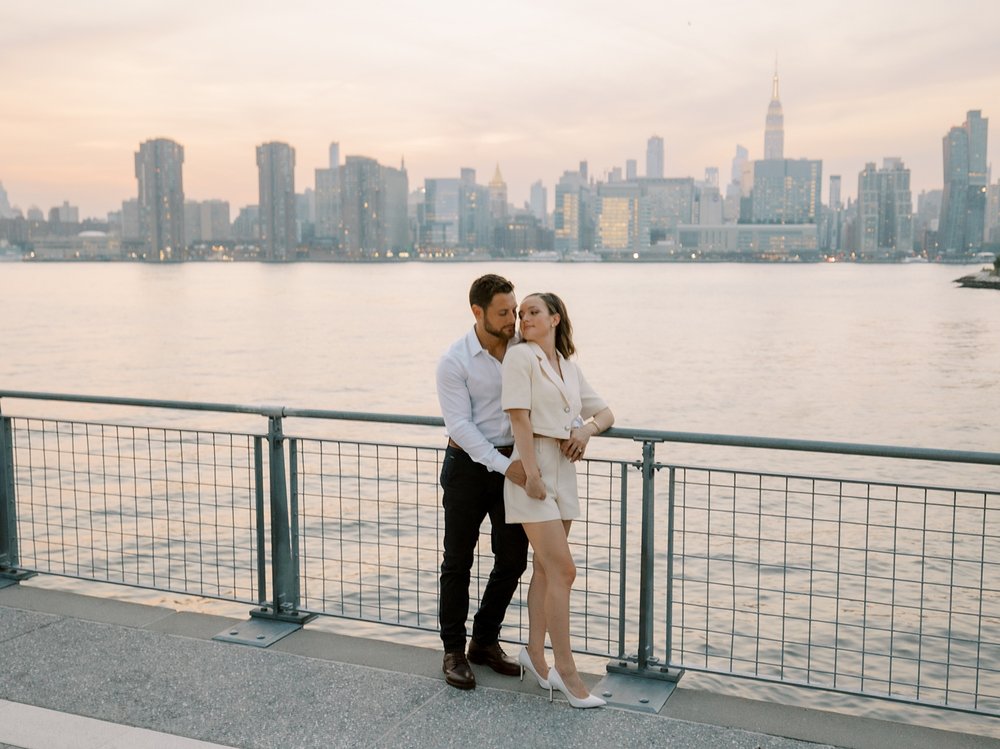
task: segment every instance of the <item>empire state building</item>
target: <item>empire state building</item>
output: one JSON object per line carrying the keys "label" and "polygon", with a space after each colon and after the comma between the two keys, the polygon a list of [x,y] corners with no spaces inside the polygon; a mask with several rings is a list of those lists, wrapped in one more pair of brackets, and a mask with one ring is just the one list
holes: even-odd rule
{"label": "empire state building", "polygon": [[767,111],[764,142],[764,160],[784,159],[783,146],[784,141],[783,120],[783,112],[781,103],[779,99],[779,80],[776,65],[772,88],[772,95]]}

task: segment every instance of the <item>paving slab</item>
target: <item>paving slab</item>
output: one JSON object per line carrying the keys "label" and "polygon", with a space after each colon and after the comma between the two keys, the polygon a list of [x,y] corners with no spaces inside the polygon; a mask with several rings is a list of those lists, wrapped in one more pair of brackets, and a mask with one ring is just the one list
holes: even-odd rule
{"label": "paving slab", "polygon": [[0,643],[16,638],[27,632],[46,626],[60,620],[58,616],[16,609],[0,607]]}
{"label": "paving slab", "polygon": [[110,623],[133,627],[143,627],[173,613],[172,609],[105,598],[98,598],[65,591],[58,591],[22,585],[0,589],[0,606],[9,607],[56,614],[62,616],[91,621]]}

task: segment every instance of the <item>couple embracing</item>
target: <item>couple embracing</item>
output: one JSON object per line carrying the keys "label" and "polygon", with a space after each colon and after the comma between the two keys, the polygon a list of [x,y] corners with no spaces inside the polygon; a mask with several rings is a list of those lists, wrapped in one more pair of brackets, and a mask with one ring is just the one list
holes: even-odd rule
{"label": "couple embracing", "polygon": [[[446,351],[437,368],[437,390],[449,438],[441,472],[444,514],[444,548],[441,568],[439,621],[444,650],[443,670],[448,684],[464,690],[475,688],[475,676],[468,662],[485,665],[502,674],[514,676],[528,671],[543,689],[562,691],[573,707],[597,707],[606,703],[589,692],[576,667],[570,643],[569,598],[576,571],[567,538],[573,519],[581,516],[574,463],[583,457],[589,438],[611,427],[614,414],[589,385],[571,357],[575,352],[570,321],[563,301],[552,293],[534,293],[524,298],[518,308],[513,286],[506,278],[491,274],[475,279],[468,300],[476,320],[473,328]],[[498,641],[504,615],[526,565],[529,542],[534,556],[528,595],[529,638],[515,661],[506,656]],[[471,641],[466,645],[470,577],[481,524],[488,514],[492,528],[491,547],[496,560],[474,619]],[[546,660],[546,633],[552,648],[552,665]]]}

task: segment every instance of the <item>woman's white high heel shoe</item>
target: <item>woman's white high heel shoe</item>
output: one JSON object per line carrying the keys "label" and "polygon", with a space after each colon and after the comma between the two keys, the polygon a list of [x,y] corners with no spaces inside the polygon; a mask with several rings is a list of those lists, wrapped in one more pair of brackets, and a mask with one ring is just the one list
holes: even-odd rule
{"label": "woman's white high heel shoe", "polygon": [[584,698],[576,697],[565,684],[554,665],[549,670],[549,689],[550,703],[553,699],[553,688],[557,689],[564,694],[572,707],[577,708],[591,708],[600,707],[606,705],[606,700],[591,694]]}
{"label": "woman's white high heel shoe", "polygon": [[535,678],[542,689],[550,690],[550,682],[540,676],[534,667],[530,657],[525,647],[522,647],[518,655],[517,659],[521,669],[521,680],[523,681],[525,671],[530,672]]}

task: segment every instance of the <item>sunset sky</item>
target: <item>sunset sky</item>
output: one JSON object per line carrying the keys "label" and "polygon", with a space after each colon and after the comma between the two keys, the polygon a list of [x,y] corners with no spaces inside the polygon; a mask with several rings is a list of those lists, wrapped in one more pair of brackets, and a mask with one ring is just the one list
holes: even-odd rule
{"label": "sunset sky", "polygon": [[656,133],[665,139],[666,176],[703,178],[706,166],[717,166],[725,184],[738,142],[759,158],[776,54],[785,119],[785,156],[823,159],[824,201],[830,174],[842,174],[845,196],[856,193],[857,175],[866,162],[899,155],[912,171],[913,194],[942,186],[941,138],[973,108],[992,120],[990,156],[996,155],[1000,115],[1000,3],[995,0],[847,0],[837,3],[729,0],[711,2],[514,0],[492,3],[392,0],[357,3],[233,1],[55,0],[43,4],[4,0],[0,5],[0,177],[12,205],[47,209],[68,199],[85,216],[103,216],[137,193],[133,156],[142,140],[167,136],[185,147],[184,186],[188,199],[225,198],[237,209],[258,201],[254,146],[273,139],[288,142],[297,150],[296,189],[314,186],[313,169],[326,165],[327,144],[339,140],[342,155],[366,155],[396,167],[404,156],[412,190],[427,177],[457,177],[460,167],[474,167],[485,185],[499,162],[513,203],[524,203],[531,183],[540,178],[551,192],[561,173],[585,159],[597,177],[633,157],[644,174],[646,138]]}

